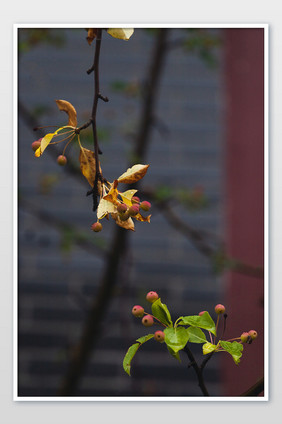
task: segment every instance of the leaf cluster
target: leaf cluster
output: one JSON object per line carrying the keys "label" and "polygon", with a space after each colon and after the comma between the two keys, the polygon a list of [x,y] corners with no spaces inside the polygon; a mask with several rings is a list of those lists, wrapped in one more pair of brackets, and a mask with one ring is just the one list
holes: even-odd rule
{"label": "leaf cluster", "polygon": [[[243,349],[243,345],[236,341],[231,342],[222,340],[217,341],[217,325],[207,311],[200,315],[180,316],[173,324],[171,315],[166,305],[158,298],[151,306],[153,318],[159,323],[165,327],[164,331],[165,337],[164,342],[170,354],[181,363],[179,352],[185,348],[188,343],[202,344],[202,354],[206,355],[213,352],[225,351],[231,355],[236,365],[239,364]],[[131,372],[131,364],[132,360],[140,346],[154,337],[154,334],[149,334],[138,339],[128,350],[123,361],[123,368],[129,376]],[[207,334],[210,336],[208,341]]]}

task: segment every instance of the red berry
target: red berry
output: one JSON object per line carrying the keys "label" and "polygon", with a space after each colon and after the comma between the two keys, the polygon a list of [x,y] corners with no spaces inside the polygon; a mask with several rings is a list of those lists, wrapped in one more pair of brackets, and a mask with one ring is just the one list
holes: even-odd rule
{"label": "red berry", "polygon": [[62,166],[66,165],[67,161],[67,159],[64,155],[60,155],[59,157],[58,155],[57,162],[60,166]]}
{"label": "red berry", "polygon": [[250,336],[248,332],[243,332],[240,337],[242,342],[245,343],[247,342]]}
{"label": "red berry", "polygon": [[198,315],[201,316],[206,312],[208,311],[201,311],[201,313],[200,311]]}
{"label": "red berry", "polygon": [[131,199],[132,204],[139,204],[140,202],[140,198],[136,196],[133,196]]}
{"label": "red berry", "polygon": [[142,317],[144,314],[144,308],[139,305],[135,305],[132,309],[132,314],[136,317]]}
{"label": "red berry", "polygon": [[130,216],[136,216],[139,212],[139,206],[138,204],[134,204],[129,208],[128,212]]}
{"label": "red berry", "polygon": [[41,143],[41,139],[42,141],[41,137],[39,140],[34,141],[31,145],[32,149],[34,152],[40,147]]}
{"label": "red berry", "polygon": [[164,342],[165,338],[165,334],[164,332],[159,330],[160,331],[156,331],[154,334],[154,339],[159,342],[162,343]]}
{"label": "red berry", "polygon": [[127,205],[123,203],[121,203],[117,206],[117,210],[119,213],[123,213],[127,211]]}
{"label": "red berry", "polygon": [[149,211],[149,210],[151,207],[151,203],[147,201],[144,201],[140,203],[140,208],[145,211]]}
{"label": "red berry", "polygon": [[153,291],[149,291],[151,292],[148,292],[146,296],[146,300],[150,302],[150,303],[154,303],[159,297],[157,293]]}
{"label": "red berry", "polygon": [[99,222],[94,222],[96,223],[92,224],[91,229],[95,232],[100,232],[102,229],[102,224]]}
{"label": "red berry", "polygon": [[225,311],[225,307],[221,304],[217,304],[215,307],[215,312],[218,314],[223,314]]}
{"label": "red berry", "polygon": [[257,331],[254,330],[250,330],[248,333],[252,340],[256,339],[258,335]]}
{"label": "red berry", "polygon": [[142,323],[145,327],[149,327],[153,325],[154,323],[153,317],[150,315],[145,315],[142,319]]}

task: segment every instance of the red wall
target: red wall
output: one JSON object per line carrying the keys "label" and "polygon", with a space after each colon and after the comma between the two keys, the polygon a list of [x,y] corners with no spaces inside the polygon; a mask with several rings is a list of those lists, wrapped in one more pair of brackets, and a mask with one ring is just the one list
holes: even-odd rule
{"label": "red wall", "polygon": [[[227,228],[227,251],[229,255],[250,265],[263,266],[264,254],[264,36],[263,29],[225,29],[225,68],[227,113],[226,152],[226,184]],[[224,394],[228,396],[236,396],[243,392],[263,376],[264,361],[263,348],[264,344],[263,325],[264,318],[263,305],[263,293],[264,289],[263,280],[234,272],[229,272],[227,276],[227,288],[225,301],[228,315],[226,336],[231,338],[251,329],[257,330],[259,335],[258,339],[250,345],[244,345],[244,353],[240,364],[236,366],[231,357],[225,356],[223,362],[223,372]]]}

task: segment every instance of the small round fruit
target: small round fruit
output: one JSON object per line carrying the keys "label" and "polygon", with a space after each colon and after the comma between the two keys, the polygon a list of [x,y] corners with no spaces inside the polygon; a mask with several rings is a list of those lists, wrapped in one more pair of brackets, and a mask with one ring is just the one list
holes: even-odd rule
{"label": "small round fruit", "polygon": [[198,315],[201,316],[206,312],[208,311],[201,311],[201,313],[200,311]]}
{"label": "small round fruit", "polygon": [[250,336],[248,332],[243,332],[240,337],[242,342],[245,343],[247,342]]}
{"label": "small round fruit", "polygon": [[140,208],[145,211],[149,211],[149,210],[151,207],[151,203],[147,201],[144,201],[140,203]]}
{"label": "small round fruit", "polygon": [[140,198],[137,196],[133,196],[131,199],[132,204],[139,204],[140,202]]}
{"label": "small round fruit", "polygon": [[143,317],[144,313],[144,309],[143,307],[139,305],[135,305],[132,309],[132,314],[136,317]]}
{"label": "small round fruit", "polygon": [[218,314],[223,314],[225,312],[225,308],[224,305],[221,304],[217,304],[215,307],[215,312]]}
{"label": "small round fruit", "polygon": [[91,229],[95,232],[100,232],[102,229],[102,224],[99,222],[94,222],[96,223],[92,224]]}
{"label": "small round fruit", "polygon": [[258,335],[257,331],[254,330],[250,330],[248,333],[252,340],[256,339]]}
{"label": "small round fruit", "polygon": [[159,342],[162,343],[163,343],[165,339],[165,335],[164,332],[159,330],[160,331],[156,331],[154,334],[154,339]]}
{"label": "small round fruit", "polygon": [[41,143],[41,139],[34,141],[31,145],[31,147],[34,152],[40,147]]}
{"label": "small round fruit", "polygon": [[149,327],[153,325],[154,323],[153,317],[150,315],[145,315],[142,319],[142,323],[145,327]]}
{"label": "small round fruit", "polygon": [[146,300],[150,302],[150,303],[154,303],[159,297],[157,293],[153,291],[149,291],[151,292],[148,292],[146,296]]}
{"label": "small round fruit", "polygon": [[120,212],[119,217],[121,221],[126,221],[129,217],[129,212],[127,211],[123,213],[121,213]]}
{"label": "small round fruit", "polygon": [[127,211],[127,205],[123,203],[121,203],[117,206],[117,210],[119,213],[123,213]]}
{"label": "small round fruit", "polygon": [[66,165],[67,161],[67,160],[66,156],[62,155],[59,155],[57,159],[57,163],[61,166],[62,166]]}
{"label": "small round fruit", "polygon": [[129,215],[132,216],[136,216],[139,212],[139,205],[137,204],[133,204],[128,210]]}

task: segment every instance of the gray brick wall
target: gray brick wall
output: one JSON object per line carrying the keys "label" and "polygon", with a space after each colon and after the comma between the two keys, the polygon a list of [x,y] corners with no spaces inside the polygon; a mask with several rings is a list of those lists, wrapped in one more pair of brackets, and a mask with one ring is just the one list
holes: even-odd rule
{"label": "gray brick wall", "polygon": [[[21,198],[33,206],[19,209],[19,396],[51,396],[55,394],[67,366],[70,349],[79,338],[87,312],[87,306],[96,292],[104,263],[101,255],[88,252],[74,244],[69,252],[62,251],[62,234],[53,226],[39,219],[37,212],[43,210],[64,221],[70,223],[94,240],[109,245],[113,226],[109,221],[100,235],[90,233],[89,228],[94,219],[90,197],[85,196],[88,185],[67,175],[46,152],[40,159],[35,159],[30,148],[31,142],[36,138],[24,121],[19,118],[19,190]],[[222,300],[222,280],[214,274],[210,263],[184,236],[173,229],[153,205],[151,224],[137,223],[136,232],[130,235],[130,252],[103,326],[103,334],[82,379],[77,396],[198,396],[199,392],[192,369],[187,370],[185,356],[181,365],[169,355],[163,345],[151,342],[143,346],[134,360],[133,375],[130,379],[122,370],[122,359],[129,345],[147,331],[130,313],[133,304],[144,303],[143,298],[148,290],[157,290],[176,318],[180,315],[195,314],[204,309],[212,311],[213,306]],[[217,48],[218,66],[211,70],[198,55],[185,53],[179,48],[170,51],[166,60],[156,112],[166,128],[165,135],[154,128],[146,161],[151,166],[143,182],[144,189],[164,184],[174,187],[193,188],[196,184],[204,186],[209,200],[209,207],[198,212],[190,212],[179,207],[176,211],[193,227],[210,231],[222,237],[224,211],[222,179],[222,108],[223,88],[221,58],[221,49]],[[92,77],[85,73],[92,63],[93,49],[85,41],[86,32],[82,29],[62,30],[67,42],[62,49],[43,44],[22,55],[19,64],[19,97],[30,110],[42,104],[50,108],[50,112],[40,118],[43,124],[64,123],[65,115],[57,110],[54,99],[66,99],[76,107],[80,124],[88,119],[92,104],[93,88]],[[101,160],[104,175],[111,181],[126,170],[131,143],[129,133],[135,128],[140,107],[137,100],[112,90],[112,82],[119,80],[143,82],[152,46],[152,37],[144,30],[138,28],[129,42],[116,40],[105,34],[102,41],[100,82],[102,93],[110,98],[110,103],[99,103],[98,125],[108,136],[101,142],[103,153]],[[211,394],[220,395],[220,383],[218,379],[218,358],[210,362],[205,374]],[[42,194],[40,182],[50,174],[59,178],[49,194]],[[184,34],[182,30],[172,30],[171,37],[176,39]]]}

